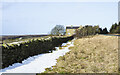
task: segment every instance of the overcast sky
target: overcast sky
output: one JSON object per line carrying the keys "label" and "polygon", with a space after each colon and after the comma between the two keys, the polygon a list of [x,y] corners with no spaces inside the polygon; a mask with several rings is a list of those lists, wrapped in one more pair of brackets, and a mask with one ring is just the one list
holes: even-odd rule
{"label": "overcast sky", "polygon": [[99,26],[103,28],[106,27],[109,29],[112,24],[118,21],[118,3],[116,2],[4,2],[2,12],[3,10],[2,17],[2,31],[3,35],[9,35],[32,34],[45,34],[49,32],[55,25],[65,25],[63,26],[70,25],[83,25],[90,24],[94,25],[95,24],[99,24]]}

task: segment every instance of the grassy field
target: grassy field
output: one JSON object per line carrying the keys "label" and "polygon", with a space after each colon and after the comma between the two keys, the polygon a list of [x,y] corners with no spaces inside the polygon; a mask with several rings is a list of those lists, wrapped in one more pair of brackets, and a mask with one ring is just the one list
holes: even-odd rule
{"label": "grassy field", "polygon": [[34,39],[34,40],[39,39],[45,39],[49,37],[69,37],[67,36],[48,36],[50,35],[46,36],[36,37],[27,37],[26,35],[25,39],[23,36],[21,40],[21,38],[11,39],[0,40],[0,44],[1,44],[4,43],[2,44],[15,42],[24,41],[28,41]]}
{"label": "grassy field", "polygon": [[48,38],[50,36],[45,36],[43,37],[36,37],[28,38],[24,38],[20,39],[20,38],[13,39],[9,39],[3,40],[3,44],[6,43],[10,43],[14,42],[23,41],[34,39],[39,39],[44,38]]}
{"label": "grassy field", "polygon": [[72,51],[65,53],[67,54],[58,58],[60,59],[57,59],[57,63],[56,65],[51,67],[52,68],[46,68],[46,71],[43,73],[117,73],[118,71],[118,36],[108,36],[100,35],[96,35],[94,36],[88,37],[77,39],[75,40],[74,45],[74,46],[68,48]]}

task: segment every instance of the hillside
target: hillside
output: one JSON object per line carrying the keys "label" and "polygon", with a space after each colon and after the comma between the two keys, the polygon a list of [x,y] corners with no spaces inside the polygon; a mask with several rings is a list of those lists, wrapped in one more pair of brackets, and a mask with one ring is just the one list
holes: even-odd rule
{"label": "hillside", "polygon": [[93,36],[84,38],[76,39],[74,43],[74,46],[69,48],[71,51],[67,53],[63,56],[58,59],[57,58],[57,63],[56,65],[51,67],[52,68],[46,68],[46,71],[43,73],[117,73],[118,71],[118,36],[110,36],[100,35],[97,35]]}

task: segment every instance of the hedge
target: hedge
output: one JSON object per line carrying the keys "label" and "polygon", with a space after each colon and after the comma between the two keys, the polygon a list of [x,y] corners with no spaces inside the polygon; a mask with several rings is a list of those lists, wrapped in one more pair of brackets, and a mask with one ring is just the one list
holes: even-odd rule
{"label": "hedge", "polygon": [[1,62],[2,68],[8,67],[8,66],[13,64],[16,63],[20,63],[25,59],[31,56],[37,55],[43,53],[47,53],[51,51],[55,50],[55,47],[63,45],[61,44],[64,43],[68,41],[73,39],[73,36],[68,36],[70,37],[52,37],[45,39],[39,39],[33,40],[35,39],[31,40],[27,41],[29,42],[25,42],[18,44],[11,44],[13,45],[7,44],[3,44],[2,47],[2,64]]}

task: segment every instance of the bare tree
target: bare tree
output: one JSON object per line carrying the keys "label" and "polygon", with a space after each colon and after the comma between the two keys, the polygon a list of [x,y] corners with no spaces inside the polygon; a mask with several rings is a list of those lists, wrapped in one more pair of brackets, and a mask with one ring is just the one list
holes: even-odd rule
{"label": "bare tree", "polygon": [[56,25],[51,31],[51,35],[58,35],[56,36],[61,35],[65,35],[65,29],[63,25]]}

